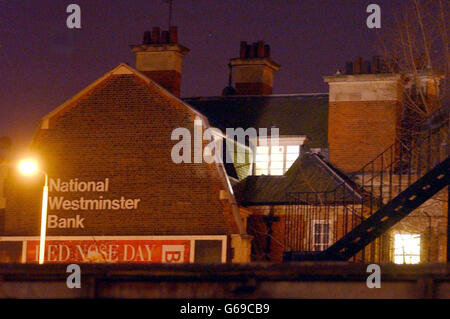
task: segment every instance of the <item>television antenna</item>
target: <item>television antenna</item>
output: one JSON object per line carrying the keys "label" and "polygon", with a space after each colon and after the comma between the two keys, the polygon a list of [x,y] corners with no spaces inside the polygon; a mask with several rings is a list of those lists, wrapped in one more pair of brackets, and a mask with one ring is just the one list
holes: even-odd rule
{"label": "television antenna", "polygon": [[169,31],[172,24],[173,8],[173,4],[174,0],[165,0],[165,2],[169,4],[169,10],[168,23]]}

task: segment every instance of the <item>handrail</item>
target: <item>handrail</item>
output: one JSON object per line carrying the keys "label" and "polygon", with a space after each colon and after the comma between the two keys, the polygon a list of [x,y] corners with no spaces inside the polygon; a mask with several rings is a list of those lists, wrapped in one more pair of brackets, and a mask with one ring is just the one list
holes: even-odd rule
{"label": "handrail", "polygon": [[[395,142],[356,172],[350,176],[357,186],[348,190],[344,181],[332,190],[319,192],[290,192],[286,194],[292,198],[292,205],[286,208],[286,234],[287,246],[292,248],[292,250],[301,252],[316,251],[317,246],[311,237],[314,233],[312,226],[317,220],[333,220],[334,233],[333,241],[337,241],[390,202],[394,198],[404,190],[426,174],[445,157],[449,157],[449,132],[442,133],[442,128],[448,127],[449,123],[448,119],[439,126],[418,132],[402,139],[396,138]],[[360,258],[365,261],[365,254],[369,254],[370,261],[375,261],[377,254],[375,244],[362,251]],[[355,192],[362,196],[358,199],[354,196]],[[333,212],[327,212],[327,205]],[[317,198],[323,198],[321,203]]]}

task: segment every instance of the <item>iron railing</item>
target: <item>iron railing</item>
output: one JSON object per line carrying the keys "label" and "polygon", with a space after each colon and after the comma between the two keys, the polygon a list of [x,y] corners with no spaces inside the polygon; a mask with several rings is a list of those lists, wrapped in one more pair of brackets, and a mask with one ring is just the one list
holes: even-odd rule
{"label": "iron railing", "polygon": [[[395,197],[426,174],[450,155],[449,138],[449,119],[438,127],[418,132],[407,139],[399,140],[351,176],[353,183],[344,182],[334,190],[327,192],[303,193],[287,193],[291,201],[286,210],[285,233],[286,254],[299,252],[306,254],[325,250],[330,246],[391,201]],[[356,260],[376,262],[383,260],[384,238],[381,236],[352,259]],[[330,225],[322,227],[316,224]]]}
{"label": "iron railing", "polygon": [[362,197],[345,184],[342,184],[335,189],[327,192],[292,192],[288,194],[290,201],[285,210],[285,245],[288,251],[316,252],[324,250],[337,240],[343,236],[361,222],[363,218]]}
{"label": "iron railing", "polygon": [[410,140],[408,144],[398,140],[392,145],[363,167],[363,168],[353,175],[353,179],[360,185],[361,189],[366,196],[365,203],[369,208],[370,213],[384,205],[416,181],[449,156],[449,124],[447,120],[441,127],[416,133]]}

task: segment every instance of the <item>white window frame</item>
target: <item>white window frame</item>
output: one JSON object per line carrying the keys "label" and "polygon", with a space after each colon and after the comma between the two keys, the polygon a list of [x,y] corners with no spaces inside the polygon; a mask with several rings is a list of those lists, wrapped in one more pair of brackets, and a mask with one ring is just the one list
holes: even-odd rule
{"label": "white window frame", "polygon": [[[268,155],[269,159],[268,168],[268,172],[267,176],[281,176],[285,174],[288,169],[286,164],[287,160],[287,146],[299,146],[299,156],[301,155],[302,147],[307,140],[307,136],[279,136],[278,139],[278,145],[273,145],[271,137],[266,137],[262,143],[262,139],[250,139],[250,142],[255,145],[255,149],[253,161],[253,175],[259,176],[264,174],[256,174],[256,170],[257,170],[256,166],[257,146],[267,146],[269,150],[269,154]],[[283,166],[281,175],[275,175],[271,174],[271,166],[272,146],[283,146]]]}
{"label": "white window frame", "polygon": [[[321,219],[323,220],[312,220],[311,229],[311,233],[312,245],[313,251],[323,251],[325,250],[332,245],[333,241],[333,221],[331,220],[325,220]],[[322,225],[327,225],[329,226],[328,231],[328,243],[316,243],[315,240],[315,234],[316,236],[315,230],[315,226],[319,224]],[[321,249],[317,250],[315,245],[320,245]]]}

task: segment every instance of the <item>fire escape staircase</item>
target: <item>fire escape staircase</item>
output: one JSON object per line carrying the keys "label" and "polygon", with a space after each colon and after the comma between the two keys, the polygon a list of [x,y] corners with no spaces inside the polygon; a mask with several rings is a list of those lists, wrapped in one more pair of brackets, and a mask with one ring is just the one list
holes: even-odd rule
{"label": "fire escape staircase", "polygon": [[353,257],[424,203],[450,184],[449,163],[449,125],[448,120],[437,129],[435,128],[420,133],[411,140],[408,146],[399,141],[385,151],[355,174],[360,179],[356,182],[359,193],[363,195],[362,205],[363,215],[361,222],[323,251],[314,252],[308,251],[292,251],[285,253],[285,261],[306,261],[310,260],[333,261],[346,261]]}
{"label": "fire escape staircase", "polygon": [[450,180],[449,167],[450,158],[448,157],[443,161],[411,185],[352,230],[327,249],[316,256],[317,260],[347,260],[363,249],[370,243],[383,234],[409,214],[428,200],[449,184]]}

